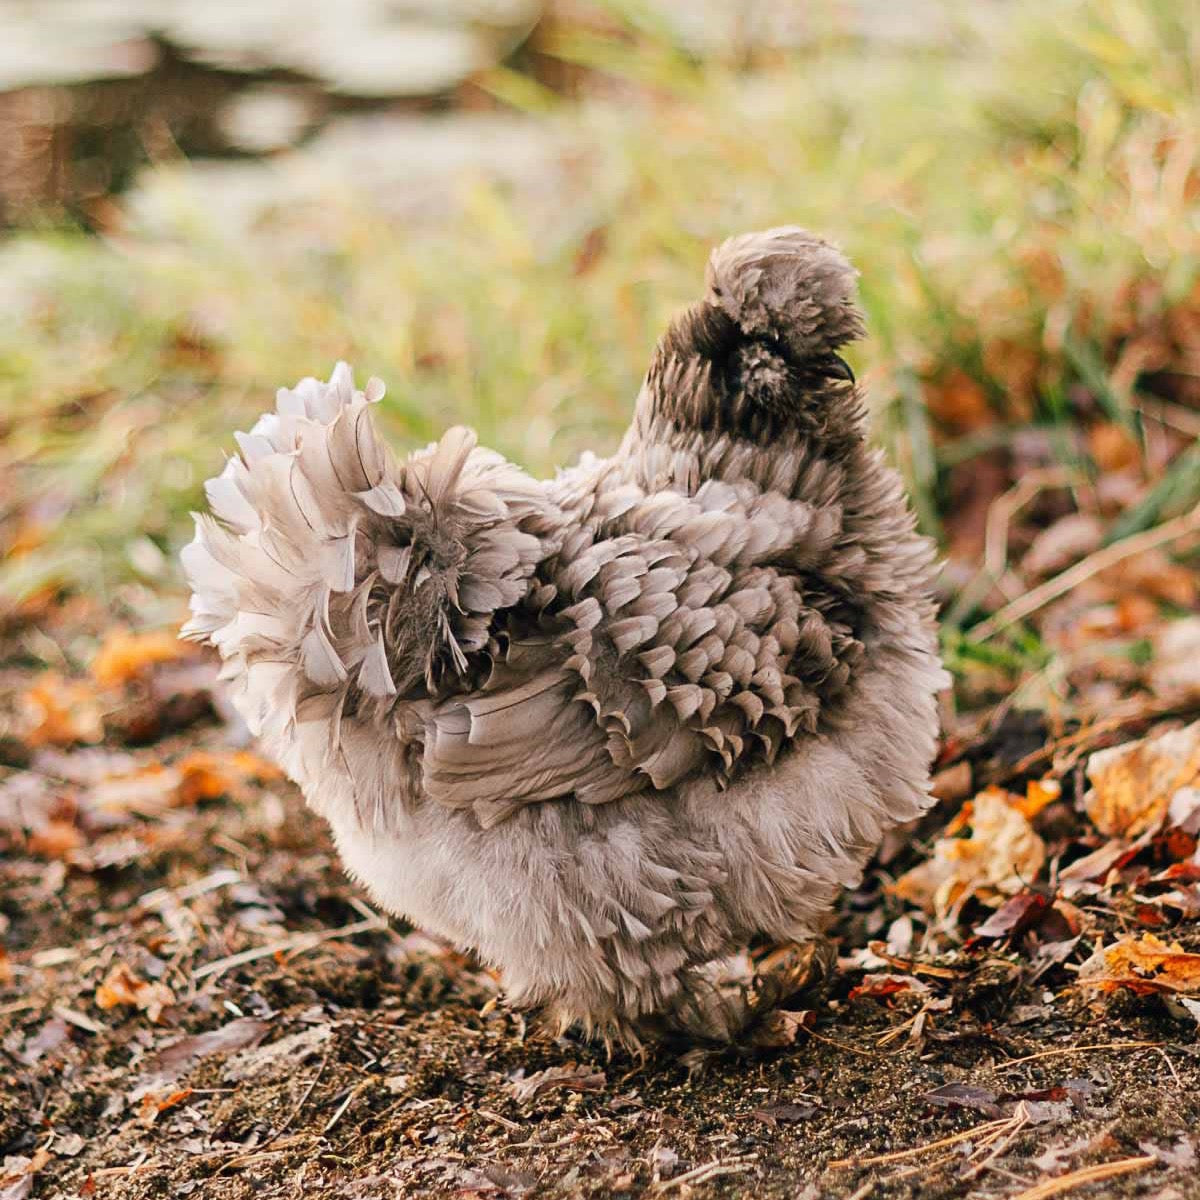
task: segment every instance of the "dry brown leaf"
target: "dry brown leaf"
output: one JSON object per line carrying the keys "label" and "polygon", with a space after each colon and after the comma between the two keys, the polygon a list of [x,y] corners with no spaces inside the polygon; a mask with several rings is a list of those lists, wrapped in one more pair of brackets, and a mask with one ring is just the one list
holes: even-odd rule
{"label": "dry brown leaf", "polygon": [[137,976],[126,963],[116,963],[97,989],[94,998],[96,1005],[106,1011],[120,1006],[133,1007],[144,1012],[152,1023],[158,1023],[164,1009],[175,1003],[175,996],[168,986],[159,982],[144,980]]}
{"label": "dry brown leaf", "polygon": [[925,390],[926,405],[931,415],[950,432],[959,433],[975,432],[995,424],[995,416],[982,385],[959,368],[951,368],[940,381],[927,383]]}
{"label": "dry brown leaf", "polygon": [[568,1063],[561,1066],[551,1067],[522,1078],[510,1080],[508,1087],[513,1096],[520,1102],[532,1100],[548,1091],[563,1088],[574,1092],[601,1091],[607,1085],[604,1071],[581,1064]]}
{"label": "dry brown leaf", "polygon": [[[1020,808],[1023,800],[993,786],[978,794],[946,828],[947,835],[938,841],[930,858],[901,877],[895,884],[896,893],[944,920],[972,896],[995,906],[1038,876],[1046,857],[1045,845]],[[963,828],[969,828],[968,837],[952,836]]]}
{"label": "dry brown leaf", "polygon": [[32,1193],[35,1175],[45,1167],[52,1157],[47,1147],[41,1147],[30,1157],[22,1155],[6,1156],[0,1163],[0,1200],[23,1200]]}
{"label": "dry brown leaf", "polygon": [[133,812],[151,815],[173,807],[188,806],[226,796],[239,797],[250,782],[273,782],[284,776],[276,766],[249,752],[216,753],[194,751],[172,765],[150,764],[136,771],[106,778],[92,788],[89,799],[94,807],[110,814]]}
{"label": "dry brown leaf", "polygon": [[1172,561],[1162,548],[1153,548],[1134,555],[1126,559],[1119,565],[1101,573],[1100,577],[1115,595],[1143,594],[1162,600],[1186,610],[1195,610],[1200,592],[1196,573],[1187,566]]}
{"label": "dry brown leaf", "polygon": [[973,771],[970,761],[964,759],[939,771],[934,775],[931,786],[931,793],[938,801],[962,801],[971,796]]}
{"label": "dry brown leaf", "polygon": [[46,859],[67,860],[83,846],[83,835],[79,828],[70,820],[59,818],[54,818],[29,835],[26,848],[33,855]]}
{"label": "dry brown leaf", "polygon": [[144,676],[157,664],[177,661],[196,654],[195,648],[178,640],[175,631],[163,630],[136,634],[125,630],[115,630],[107,636],[92,662],[90,672],[96,683],[106,687],[119,686]]}
{"label": "dry brown leaf", "polygon": [[1088,449],[1097,466],[1104,472],[1113,472],[1136,466],[1140,462],[1141,453],[1136,439],[1125,426],[1115,423],[1107,422],[1093,425],[1087,435]]}
{"label": "dry brown leaf", "polygon": [[185,1036],[158,1051],[145,1063],[145,1077],[159,1084],[168,1083],[194,1062],[214,1054],[229,1053],[257,1045],[270,1030],[270,1024],[263,1020],[242,1016],[215,1029],[198,1034]]}
{"label": "dry brown leaf", "polygon": [[1155,639],[1153,664],[1150,670],[1150,684],[1155,693],[1161,696],[1184,700],[1200,697],[1200,616],[1193,616],[1169,623],[1162,628]]}
{"label": "dry brown leaf", "polygon": [[1100,832],[1111,837],[1132,837],[1161,828],[1173,798],[1179,790],[1200,783],[1200,721],[1190,726],[1092,753],[1087,764],[1087,775],[1092,786],[1084,801],[1088,816]]}
{"label": "dry brown leaf", "polygon": [[79,681],[69,681],[54,672],[48,672],[23,696],[23,705],[27,725],[26,740],[32,746],[68,746],[80,743],[98,743],[103,737],[102,714],[98,698],[89,684]]}
{"label": "dry brown leaf", "polygon": [[1110,946],[1100,948],[1079,968],[1079,984],[1107,992],[1125,989],[1140,994],[1162,993],[1200,995],[1200,954],[1184,952],[1178,944],[1168,944],[1149,932],[1138,937],[1126,936]]}
{"label": "dry brown leaf", "polygon": [[1037,534],[1020,563],[1023,572],[1034,577],[1044,577],[1058,573],[1099,548],[1103,543],[1105,532],[1103,524],[1093,514],[1073,513],[1061,518]]}
{"label": "dry brown leaf", "polygon": [[814,1025],[816,1020],[815,1012],[808,1010],[795,1011],[782,1009],[773,1009],[762,1016],[751,1031],[750,1043],[762,1049],[771,1049],[782,1048],[794,1044],[799,1034]]}

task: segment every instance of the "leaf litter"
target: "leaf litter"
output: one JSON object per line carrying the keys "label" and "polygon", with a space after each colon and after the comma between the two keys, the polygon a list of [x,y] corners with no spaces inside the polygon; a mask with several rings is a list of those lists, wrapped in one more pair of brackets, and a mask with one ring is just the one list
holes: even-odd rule
{"label": "leaf litter", "polygon": [[[298,1170],[327,1189],[377,1175],[413,1194],[612,1194],[640,1187],[677,1191],[790,1180],[798,1190],[836,1170],[864,1173],[887,1195],[958,1195],[977,1183],[1037,1171],[1052,1183],[1101,1166],[1148,1160],[1137,1172],[1186,1173],[1198,1102],[1174,1080],[1200,1079],[1200,943],[1180,906],[1200,878],[1195,842],[1200,813],[1188,767],[1196,725],[1171,725],[1085,756],[1078,771],[950,792],[925,828],[842,902],[834,929],[842,964],[820,1001],[806,992],[764,1020],[748,1060],[717,1056],[694,1078],[660,1049],[642,1063],[567,1036],[558,1040],[494,1003],[496,982],[486,971],[423,935],[388,929],[343,878],[325,834],[274,769],[240,747],[211,707],[206,717],[145,746],[127,743],[105,722],[100,743],[36,746],[31,770],[0,779],[7,974],[0,979],[0,1050],[19,1084],[51,1097],[41,1124],[29,1123],[27,1103],[0,1100],[6,1191],[33,1196],[44,1179],[89,1195],[108,1186],[138,1200],[165,1186],[226,1200],[251,1180],[264,1195],[287,1195]],[[164,649],[142,670],[106,668],[106,703],[179,666]],[[1166,1125],[1137,1115],[1167,1087],[1172,1098]],[[751,957],[760,968],[789,958],[767,947]],[[1028,753],[1026,737],[1001,754]]]}

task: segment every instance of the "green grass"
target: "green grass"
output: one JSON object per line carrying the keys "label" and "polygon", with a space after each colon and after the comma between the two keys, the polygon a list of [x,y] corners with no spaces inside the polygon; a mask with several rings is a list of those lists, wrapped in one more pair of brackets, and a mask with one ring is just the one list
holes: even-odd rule
{"label": "green grass", "polygon": [[[0,475],[0,534],[22,544],[0,569],[0,590],[14,598],[51,583],[105,593],[131,577],[176,587],[174,559],[204,478],[218,468],[232,432],[270,404],[275,387],[343,358],[389,382],[387,413],[397,442],[418,445],[455,420],[474,424],[483,440],[537,471],[616,443],[655,338],[673,309],[698,295],[707,247],[736,230],[797,221],[836,237],[859,264],[872,337],[854,353],[878,411],[877,432],[907,475],[924,526],[942,535],[949,472],[1026,426],[1056,430],[1064,458],[1080,459],[1071,430],[1093,411],[1143,434],[1144,380],[1200,376],[1200,3],[1165,0],[1018,0],[986,29],[958,28],[948,46],[917,51],[831,39],[802,53],[765,55],[754,65],[695,59],[626,5],[606,26],[557,32],[541,47],[610,81],[581,100],[562,101],[511,71],[497,71],[483,86],[580,146],[579,178],[562,205],[533,204],[496,186],[469,182],[441,221],[405,226],[351,181],[331,181],[327,206],[271,228],[236,236],[187,198],[186,176],[167,228],[130,228],[106,239],[51,228],[22,232],[0,247]],[[1200,476],[1193,452],[1120,528],[1128,533],[1200,500]]]}

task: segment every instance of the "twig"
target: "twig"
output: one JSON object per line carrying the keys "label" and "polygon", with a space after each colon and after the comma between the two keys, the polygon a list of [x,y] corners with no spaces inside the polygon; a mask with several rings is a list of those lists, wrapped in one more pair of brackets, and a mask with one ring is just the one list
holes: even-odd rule
{"label": "twig", "polygon": [[647,1191],[647,1195],[658,1196],[680,1186],[703,1182],[722,1175],[741,1173],[752,1169],[753,1163],[722,1162],[715,1160],[667,1180],[656,1183]]}
{"label": "twig", "polygon": [[1119,1042],[1057,1048],[1006,1061],[995,1065],[994,1070],[1006,1069],[1018,1065],[1058,1055],[1096,1051],[1116,1051],[1143,1048],[1157,1048],[1165,1043],[1152,1041]]}
{"label": "twig", "polygon": [[968,635],[972,641],[982,642],[1011,625],[1023,620],[1039,609],[1101,572],[1137,554],[1200,531],[1200,505],[1193,509],[1157,527],[1125,538],[1100,549],[1073,566],[1006,605],[970,630]]}
{"label": "twig", "polygon": [[477,1115],[510,1131],[519,1131],[523,1129],[522,1125],[488,1109],[479,1108],[475,1110]]}
{"label": "twig", "polygon": [[307,1085],[301,1097],[284,1122],[268,1139],[266,1143],[257,1148],[260,1150],[275,1142],[288,1130],[305,1106],[323,1073],[328,1062],[329,1055],[326,1051],[317,1070]]}
{"label": "twig", "polygon": [[116,1178],[163,1165],[165,1160],[157,1158],[150,1159],[144,1152],[134,1163],[119,1166],[96,1168],[89,1173],[96,1179]]}
{"label": "twig", "polygon": [[64,1021],[92,1034],[99,1034],[107,1031],[107,1026],[101,1022],[97,1021],[78,1011],[61,1004],[57,1004],[52,1007],[52,1013]]}
{"label": "twig", "polygon": [[852,1158],[832,1160],[826,1165],[830,1169],[840,1169],[848,1167],[861,1167],[905,1160],[976,1137],[992,1139],[1008,1131],[1012,1125],[1012,1118],[1003,1118],[978,1125],[945,1138],[919,1146],[889,1153],[865,1158]]}
{"label": "twig", "polygon": [[1080,1169],[1065,1175],[1044,1181],[1020,1193],[1012,1200],[1044,1200],[1084,1185],[1142,1169],[1155,1164],[1158,1160],[1152,1155],[1145,1155]]}
{"label": "twig", "polygon": [[192,973],[193,980],[200,980],[212,976],[218,976],[230,969],[277,954],[293,955],[307,952],[326,942],[355,935],[366,931],[384,931],[388,925],[383,918],[375,917],[350,924],[335,930],[318,933],[295,934],[285,939],[254,948],[205,964]]}
{"label": "twig", "polygon": [[283,1153],[302,1143],[311,1143],[316,1140],[312,1134],[298,1133],[271,1144],[267,1144],[244,1153],[234,1153],[234,1157],[228,1157],[228,1151],[219,1151],[211,1155],[205,1155],[201,1161],[210,1161],[222,1158],[227,1159],[221,1165],[217,1173],[222,1174],[228,1171],[239,1169],[254,1162],[260,1158],[267,1157]]}
{"label": "twig", "polygon": [[1029,1109],[1025,1101],[1021,1101],[1013,1117],[1012,1127],[1002,1136],[995,1140],[986,1156],[976,1162],[975,1166],[962,1177],[967,1180],[976,1178],[984,1171],[990,1169],[995,1160],[1003,1154],[1017,1137],[1023,1132],[1029,1123]]}
{"label": "twig", "polygon": [[176,889],[160,888],[144,893],[136,902],[136,906],[142,908],[158,907],[167,902],[181,902],[197,898],[211,891],[240,882],[243,877],[241,873],[230,868],[224,868],[213,872],[187,885]]}
{"label": "twig", "polygon": [[355,1099],[370,1085],[370,1080],[361,1083],[351,1089],[342,1103],[334,1114],[322,1129],[322,1136],[326,1135],[336,1126]]}
{"label": "twig", "polygon": [[874,1059],[893,1057],[904,1052],[906,1047],[886,1053],[881,1053],[877,1050],[865,1050],[848,1043],[820,1034],[810,1029],[806,1031],[808,1036],[816,1040],[833,1046],[841,1050],[855,1054],[859,1056]]}

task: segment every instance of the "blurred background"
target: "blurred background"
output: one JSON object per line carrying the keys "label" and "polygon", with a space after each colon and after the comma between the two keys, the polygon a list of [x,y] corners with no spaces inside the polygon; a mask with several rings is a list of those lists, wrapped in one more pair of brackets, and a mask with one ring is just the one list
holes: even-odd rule
{"label": "blurred background", "polygon": [[[342,359],[388,382],[385,418],[398,446],[422,444],[459,420],[534,472],[616,444],[656,337],[673,309],[699,296],[707,248],[735,231],[797,221],[837,239],[860,266],[871,337],[852,353],[876,413],[876,435],[907,476],[923,526],[943,544],[945,644],[962,702],[1044,706],[1156,692],[1163,637],[1198,659],[1196,537],[1200,479],[1200,5],[1190,0],[997,0],[952,6],[933,0],[706,0],[346,0],[335,6],[308,0],[0,0],[0,618],[26,626],[66,600],[91,624],[161,625],[182,611],[177,554],[205,479],[279,386]],[[1031,612],[1010,607],[1041,585]]]}

